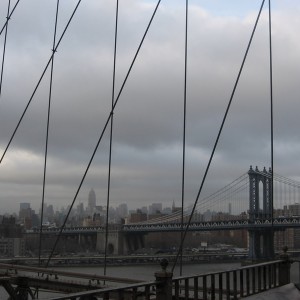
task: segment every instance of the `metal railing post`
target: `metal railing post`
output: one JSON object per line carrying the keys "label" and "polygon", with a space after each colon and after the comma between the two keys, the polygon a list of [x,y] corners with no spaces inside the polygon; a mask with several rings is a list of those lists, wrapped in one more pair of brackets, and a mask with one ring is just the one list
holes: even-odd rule
{"label": "metal railing post", "polygon": [[291,261],[289,256],[287,253],[288,248],[284,246],[283,250],[284,252],[280,255],[280,259],[283,261],[279,263],[279,275],[278,273],[279,279],[279,286],[287,284],[291,283],[290,282],[290,273],[291,265],[292,261]]}
{"label": "metal railing post", "polygon": [[163,259],[160,264],[162,268],[161,272],[156,272],[155,275],[157,284],[156,287],[156,300],[172,300],[172,281],[173,273],[171,272],[167,272],[166,269],[168,265],[168,261],[165,259]]}

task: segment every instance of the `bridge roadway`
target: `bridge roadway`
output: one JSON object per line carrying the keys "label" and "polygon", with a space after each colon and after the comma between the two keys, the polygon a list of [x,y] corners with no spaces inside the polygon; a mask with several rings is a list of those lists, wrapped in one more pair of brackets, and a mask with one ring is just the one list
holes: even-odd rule
{"label": "bridge roadway", "polygon": [[[275,218],[273,219],[273,223],[271,219],[257,219],[253,221],[246,219],[227,220],[200,222],[195,222],[191,223],[188,230],[191,231],[201,231],[224,230],[254,229],[262,228],[260,229],[266,229],[272,227],[275,229],[284,229],[289,228],[300,227],[300,216],[291,216],[293,217]],[[126,232],[159,232],[164,231],[168,232],[173,231],[181,231],[182,227],[180,223],[166,223],[156,224],[147,223],[143,224],[130,224],[122,226],[122,230]],[[187,225],[185,222],[183,225],[183,229],[186,229]]]}
{"label": "bridge roadway", "polygon": [[[45,290],[66,293],[72,293],[81,292],[89,290],[102,289],[115,283],[126,285],[142,283],[143,281],[140,280],[99,275],[95,274],[88,274],[62,270],[59,268],[56,269],[36,267],[31,265],[38,265],[38,258],[16,258],[12,259],[0,259],[0,283],[12,297],[16,292],[13,286],[25,286],[33,288],[35,290]],[[119,256],[107,256],[108,262],[113,264],[136,263],[153,263],[157,264],[163,259],[167,259],[174,262],[176,255],[172,254],[158,255],[141,255]],[[218,260],[223,260],[226,258],[232,260],[244,258],[248,255],[244,252],[237,253],[217,252],[215,253],[203,253],[183,254],[183,262],[194,262]],[[72,256],[68,257],[55,257],[51,259],[52,267],[57,266],[61,266],[84,264],[99,264],[103,265],[104,256]],[[42,258],[41,262],[45,261],[49,258]],[[19,299],[17,296],[12,299]],[[27,289],[33,294],[32,290]]]}
{"label": "bridge roadway", "polygon": [[[123,255],[107,256],[107,260],[108,264],[114,265],[127,264],[139,264],[143,263],[147,264],[152,263],[158,264],[162,259],[166,259],[171,262],[175,260],[176,256],[175,254],[157,254],[153,255]],[[183,254],[183,261],[187,263],[192,262],[204,262],[216,260],[223,261],[242,259],[247,258],[248,253],[244,251],[235,252],[213,251],[209,252],[192,253],[187,254]],[[102,265],[105,259],[103,255],[89,256],[77,256],[68,256],[52,257],[50,265],[59,267],[61,266],[88,265]],[[17,257],[19,258],[0,259],[0,270],[2,265],[8,266],[15,265],[22,265],[31,266],[38,265],[39,261],[37,257],[33,258]],[[48,261],[48,257],[41,257],[41,264]]]}
{"label": "bridge roadway", "polygon": [[[96,289],[102,289],[112,283],[125,284],[127,285],[142,282],[141,280],[135,280],[127,278],[123,278],[80,273],[76,272],[64,271],[57,269],[44,268],[0,263],[0,284],[6,289],[9,294],[13,296],[16,291],[14,290],[13,286],[18,285],[30,287],[37,289],[43,289],[51,291],[66,293],[71,293]],[[16,296],[12,299],[23,299]],[[79,281],[75,281],[76,277]]]}
{"label": "bridge roadway", "polygon": [[[289,228],[295,228],[300,227],[300,216],[293,216],[289,217],[278,217],[273,219],[273,223],[271,219],[256,219],[254,222],[247,219],[225,220],[213,221],[192,222],[189,227],[189,231],[201,231],[224,230],[254,229],[259,229],[257,228],[266,229],[272,227],[277,230]],[[141,232],[145,233],[150,232],[177,232],[182,230],[181,224],[178,222],[174,223],[135,223],[117,226],[113,229],[129,233],[132,232]],[[94,227],[67,227],[62,230],[62,234],[73,234],[84,233],[88,234],[102,232],[106,229],[102,226],[96,226]],[[60,228],[43,228],[43,234],[57,234],[60,232]],[[38,233],[39,229],[25,231],[27,234]],[[185,229],[187,225],[185,222],[182,227]]]}

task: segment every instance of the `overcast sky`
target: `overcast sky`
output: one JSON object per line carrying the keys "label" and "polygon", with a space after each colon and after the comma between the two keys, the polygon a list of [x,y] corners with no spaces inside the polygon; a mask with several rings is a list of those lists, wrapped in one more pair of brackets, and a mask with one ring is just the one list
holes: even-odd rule
{"label": "overcast sky", "polygon": [[[111,206],[126,202],[130,209],[161,201],[164,206],[171,206],[173,200],[179,205],[181,198],[184,63],[185,0],[162,0],[161,4],[116,107],[114,117],[111,194]],[[116,2],[111,0],[83,0],[55,55],[50,125],[45,202],[59,209],[71,203],[110,111],[111,101],[115,13]],[[186,204],[194,201],[239,70],[261,2],[257,0],[190,0],[188,34],[186,162]],[[268,15],[266,3],[210,170],[204,190],[204,195],[217,190],[248,171],[250,164],[261,168],[270,166],[270,113]],[[50,57],[52,47],[56,4],[56,0],[21,0],[9,23],[0,109],[0,149],[2,153]],[[274,172],[300,181],[299,95],[300,89],[300,41],[298,31],[300,27],[300,2],[296,0],[272,0],[272,28],[274,103]],[[37,211],[41,203],[46,124],[49,88],[49,68],[37,91],[16,135],[0,167],[0,214],[18,211],[20,202],[30,202]],[[116,69],[116,95],[119,90],[156,4],[155,0],[120,0]],[[106,205],[107,187],[109,130],[102,141],[74,206],[83,201],[86,205],[89,190],[94,187],[98,205]],[[59,38],[77,1],[60,1],[57,34]],[[5,21],[8,1],[0,1],[0,29]],[[0,37],[1,62],[4,33]]]}

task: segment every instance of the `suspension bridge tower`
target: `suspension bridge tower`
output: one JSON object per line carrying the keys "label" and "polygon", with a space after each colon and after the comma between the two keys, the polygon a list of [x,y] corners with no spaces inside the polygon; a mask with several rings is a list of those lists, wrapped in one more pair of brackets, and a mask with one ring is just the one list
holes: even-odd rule
{"label": "suspension bridge tower", "polygon": [[272,223],[273,212],[272,193],[272,170],[267,171],[265,168],[261,172],[256,166],[255,171],[250,165],[250,170],[248,171],[249,179],[249,219],[251,223],[258,221],[264,223],[269,222],[271,228],[263,228],[257,227],[249,230],[249,258],[254,260],[263,259],[270,259],[274,258],[274,231],[271,225]]}

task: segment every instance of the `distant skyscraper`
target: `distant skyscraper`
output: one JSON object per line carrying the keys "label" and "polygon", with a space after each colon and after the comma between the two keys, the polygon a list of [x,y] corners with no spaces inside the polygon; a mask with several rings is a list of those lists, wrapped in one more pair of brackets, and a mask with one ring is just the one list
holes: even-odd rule
{"label": "distant skyscraper", "polygon": [[19,216],[20,219],[29,218],[31,217],[31,212],[30,203],[20,203],[20,207]]}
{"label": "distant skyscraper", "polygon": [[124,218],[128,216],[128,209],[127,204],[123,203],[124,204],[120,204],[117,208],[117,212],[119,216],[119,217]]}
{"label": "distant skyscraper", "polygon": [[88,200],[88,206],[89,212],[93,212],[95,210],[96,206],[96,195],[94,190],[92,188],[89,193]]}
{"label": "distant skyscraper", "polygon": [[30,203],[20,203],[20,210],[27,209],[31,208],[30,207]]}
{"label": "distant skyscraper", "polygon": [[148,213],[151,214],[155,214],[162,211],[162,203],[152,203],[149,207]]}
{"label": "distant skyscraper", "polygon": [[81,203],[77,205],[77,213],[79,216],[83,216],[84,212],[84,208],[83,203]]}

